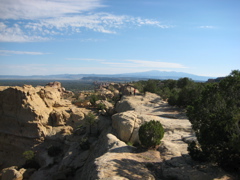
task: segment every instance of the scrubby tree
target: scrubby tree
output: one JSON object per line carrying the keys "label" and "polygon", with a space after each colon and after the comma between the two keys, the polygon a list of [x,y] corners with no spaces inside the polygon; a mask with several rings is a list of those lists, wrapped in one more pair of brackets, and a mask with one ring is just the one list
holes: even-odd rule
{"label": "scrubby tree", "polygon": [[208,84],[203,91],[198,97],[196,101],[192,105],[187,108],[187,114],[192,124],[193,129],[196,133],[197,138],[199,143],[199,148],[197,145],[191,144],[189,147],[190,154],[197,159],[196,157],[205,157],[206,160],[218,163],[222,167],[228,169],[240,171],[240,71],[233,71],[230,75],[218,83]]}
{"label": "scrubby tree", "polygon": [[157,93],[158,89],[157,84],[159,81],[155,80],[148,80],[146,83],[146,84],[143,89],[144,93],[146,92]]}
{"label": "scrubby tree", "polygon": [[164,134],[164,130],[160,122],[158,121],[150,120],[152,121],[147,122],[140,126],[139,131],[139,139],[142,145],[147,148],[154,148],[158,145],[160,144],[162,137],[163,139]]}
{"label": "scrubby tree", "polygon": [[96,105],[96,101],[100,100],[99,99],[98,95],[94,94],[92,94],[89,98],[90,103],[94,106]]}
{"label": "scrubby tree", "polygon": [[92,127],[96,122],[96,116],[91,112],[90,112],[86,115],[85,120],[86,124],[89,125],[90,130],[90,134],[92,134]]}

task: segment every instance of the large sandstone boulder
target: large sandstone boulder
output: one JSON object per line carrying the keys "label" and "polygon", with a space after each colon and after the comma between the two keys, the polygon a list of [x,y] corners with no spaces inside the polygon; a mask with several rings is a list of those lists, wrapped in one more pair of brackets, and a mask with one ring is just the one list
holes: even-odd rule
{"label": "large sandstone boulder", "polygon": [[135,103],[137,102],[133,100],[130,100],[131,97],[125,96],[123,96],[121,100],[117,102],[116,106],[115,110],[116,108],[116,111],[120,113],[121,112],[123,112],[131,110],[135,110],[137,108],[138,104],[139,103]]}
{"label": "large sandstone boulder", "polygon": [[119,113],[113,115],[112,118],[112,126],[115,130],[116,129],[118,137],[123,141],[126,142],[130,142],[135,125],[136,121],[137,121],[137,117],[136,113],[133,112],[135,111],[129,111],[125,112]]}
{"label": "large sandstone boulder", "polygon": [[126,112],[117,113],[112,116],[112,127],[116,130],[117,134],[117,137],[126,143],[129,142],[133,144],[140,144],[138,132],[140,127],[144,122],[148,122],[152,120],[159,121],[160,123],[163,119],[159,117],[155,116],[143,115],[139,114],[135,111],[124,111]]}

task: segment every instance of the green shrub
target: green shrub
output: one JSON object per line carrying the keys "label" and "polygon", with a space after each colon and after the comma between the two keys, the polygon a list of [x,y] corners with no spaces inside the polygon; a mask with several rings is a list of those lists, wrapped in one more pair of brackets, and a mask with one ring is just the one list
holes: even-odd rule
{"label": "green shrub", "polygon": [[40,168],[39,162],[38,164],[37,160],[36,162],[35,155],[34,151],[30,150],[26,151],[23,153],[23,156],[26,160],[23,166],[21,167],[27,169],[29,168],[38,169]]}
{"label": "green shrub", "polygon": [[133,146],[133,144],[134,143],[130,142],[125,143],[129,146]]}
{"label": "green shrub", "polygon": [[23,157],[27,160],[31,160],[34,159],[35,155],[34,151],[30,150],[26,151],[23,153]]}
{"label": "green shrub", "polygon": [[139,131],[139,139],[142,145],[147,148],[154,148],[161,143],[162,142],[160,142],[164,135],[164,130],[160,122],[158,121],[150,120],[152,121],[147,122],[140,126]]}
{"label": "green shrub", "polygon": [[98,111],[99,110],[103,110],[106,109],[106,105],[102,103],[99,103],[97,106]]}
{"label": "green shrub", "polygon": [[96,94],[92,94],[89,98],[90,103],[94,106],[96,105],[96,101],[100,100],[99,99],[99,98]]}

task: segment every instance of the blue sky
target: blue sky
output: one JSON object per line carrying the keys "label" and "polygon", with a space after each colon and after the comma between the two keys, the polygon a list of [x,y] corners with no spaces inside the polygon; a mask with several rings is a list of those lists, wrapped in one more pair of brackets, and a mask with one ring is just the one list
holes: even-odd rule
{"label": "blue sky", "polygon": [[87,74],[91,73],[102,74],[111,74],[135,72],[154,70],[184,72],[198,75],[218,77],[228,75],[233,69],[240,69],[240,0],[204,0],[198,1],[186,0],[92,0],[0,0],[0,75],[40,75],[63,74]]}

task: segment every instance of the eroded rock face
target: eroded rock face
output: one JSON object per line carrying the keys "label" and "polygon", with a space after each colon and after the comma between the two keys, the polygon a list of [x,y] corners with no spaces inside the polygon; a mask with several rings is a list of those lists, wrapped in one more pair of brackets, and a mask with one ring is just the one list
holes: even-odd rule
{"label": "eroded rock face", "polygon": [[[30,85],[25,85],[22,87],[0,87],[0,139],[0,166],[2,163],[4,167],[11,165],[16,165],[21,164],[24,160],[21,154],[26,150],[28,150],[36,144],[43,141],[47,137],[52,137],[52,136],[61,138],[64,134],[68,134],[72,132],[72,127],[76,126],[84,117],[84,113],[74,107],[69,101],[62,99],[61,92],[59,90],[60,84],[57,86],[49,86],[43,87],[39,86],[35,88]],[[15,161],[16,157],[11,154],[19,155],[19,161]],[[60,136],[54,136],[58,134]]]}

